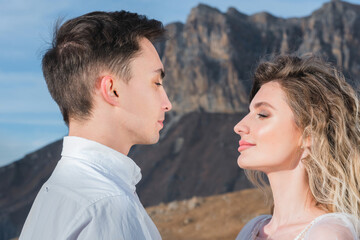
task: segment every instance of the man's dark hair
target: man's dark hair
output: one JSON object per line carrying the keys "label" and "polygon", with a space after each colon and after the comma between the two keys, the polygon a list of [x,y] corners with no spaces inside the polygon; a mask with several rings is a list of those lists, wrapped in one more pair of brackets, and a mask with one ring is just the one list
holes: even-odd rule
{"label": "man's dark hair", "polygon": [[85,120],[90,116],[93,104],[92,97],[96,81],[100,76],[101,72],[109,71],[127,82],[131,76],[130,61],[140,51],[139,42],[140,38],[146,38],[152,42],[159,39],[163,38],[165,30],[161,22],[153,19],[148,20],[145,16],[123,11],[119,12],[93,12],[70,20],[66,22],[60,27],[56,27],[51,48],[43,55],[42,66],[43,72],[49,91],[51,95],[58,105],[62,113],[65,123],[69,125],[69,117],[80,120]]}

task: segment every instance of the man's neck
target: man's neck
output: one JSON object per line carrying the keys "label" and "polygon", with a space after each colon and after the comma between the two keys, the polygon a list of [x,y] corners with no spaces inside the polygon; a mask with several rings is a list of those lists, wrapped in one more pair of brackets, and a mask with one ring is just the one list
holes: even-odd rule
{"label": "man's neck", "polygon": [[127,155],[132,145],[125,140],[127,138],[123,138],[117,134],[113,132],[111,128],[108,127],[106,123],[101,122],[97,122],[97,121],[93,119],[91,120],[79,121],[75,120],[71,120],[69,124],[69,136],[73,136],[80,137],[97,142],[113,149],[125,155]]}

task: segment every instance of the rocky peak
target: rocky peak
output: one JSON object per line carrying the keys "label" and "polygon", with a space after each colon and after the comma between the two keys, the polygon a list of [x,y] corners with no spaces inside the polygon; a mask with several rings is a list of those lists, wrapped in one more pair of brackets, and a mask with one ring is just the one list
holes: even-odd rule
{"label": "rocky peak", "polygon": [[229,7],[226,13],[227,16],[229,17],[233,17],[239,19],[246,20],[248,17],[249,16],[245,14],[240,12],[235,8],[233,7]]}
{"label": "rocky peak", "polygon": [[252,17],[250,17],[253,22],[259,23],[265,25],[270,23],[270,24],[275,22],[280,18],[278,18],[267,12],[259,12],[261,13],[257,13],[250,16]]}
{"label": "rocky peak", "polygon": [[358,77],[360,73],[360,51],[359,47],[360,41],[360,6],[341,1],[332,1],[327,3],[326,3],[318,10],[313,12],[309,18],[303,19],[303,26],[304,38],[303,42],[299,48],[299,52],[303,53],[308,52],[315,52],[324,56],[328,59],[336,64],[352,77]]}
{"label": "rocky peak", "polygon": [[323,4],[321,8],[315,11],[310,15],[315,16],[329,16],[336,14],[340,14],[345,12],[349,10],[356,10],[359,6],[347,2],[336,0],[335,1],[331,1]]}
{"label": "rocky peak", "polygon": [[192,9],[192,10],[184,26],[177,26],[171,25],[167,27],[169,31],[170,39],[166,44],[164,54],[162,58],[167,72],[167,77],[171,83],[167,88],[169,96],[173,101],[173,111],[180,113],[184,113],[199,110],[204,110],[208,112],[231,112],[243,110],[246,97],[246,93],[236,71],[236,67],[231,60],[233,52],[233,45],[231,42],[231,29],[227,20],[227,16],[216,9],[202,4]]}
{"label": "rocky peak", "polygon": [[199,3],[196,7],[192,8],[192,9],[187,19],[187,22],[192,21],[195,19],[197,20],[204,19],[202,20],[211,19],[219,15],[224,15],[216,8],[214,8],[204,4]]}
{"label": "rocky peak", "polygon": [[360,5],[355,5],[350,3],[338,0],[334,1],[333,1],[325,3],[323,5],[319,10],[315,11],[311,14],[311,18],[315,18],[320,21],[330,26],[339,27],[341,27],[341,24],[353,25],[358,17],[360,9]]}

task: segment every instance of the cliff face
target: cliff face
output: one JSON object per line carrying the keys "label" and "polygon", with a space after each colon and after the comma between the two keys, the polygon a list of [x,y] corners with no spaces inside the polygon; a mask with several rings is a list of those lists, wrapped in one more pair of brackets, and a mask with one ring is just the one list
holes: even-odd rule
{"label": "cliff face", "polygon": [[[246,69],[250,69],[250,63],[244,60],[248,54],[242,54],[248,51],[247,45],[249,45],[247,39],[234,38],[236,35],[227,15],[205,5],[200,5],[192,10],[185,24],[177,23],[171,24],[167,26],[170,38],[166,43],[162,59],[167,73],[168,88],[167,89],[170,99],[173,99],[173,107],[174,111],[181,113],[202,109],[208,112],[216,112],[231,113],[237,111],[244,111],[246,107],[247,97],[246,93],[249,87],[249,83],[245,81],[249,73]],[[238,27],[253,31],[247,26],[242,26],[248,24],[246,19],[239,18]],[[240,49],[234,44],[238,44],[236,40],[244,44]]]}
{"label": "cliff face", "polygon": [[360,68],[360,50],[359,46],[360,42],[360,6],[346,3],[339,1],[333,1],[326,4],[320,9],[316,11],[308,18],[302,20],[302,25],[304,40],[299,47],[299,52],[307,52],[312,51],[319,52],[334,62],[343,69],[359,80]]}
{"label": "cliff face", "polygon": [[[216,9],[200,4],[191,11],[186,23],[175,23],[167,25],[170,40],[157,46],[165,66],[166,74],[165,86],[173,105],[173,110],[167,118],[160,142],[152,146],[135,146],[131,151],[130,155],[142,169],[143,179],[138,186],[138,193],[143,203],[147,206],[170,201],[189,198],[195,195],[204,196],[228,192],[250,187],[242,170],[237,167],[236,160],[238,155],[237,148],[239,137],[233,133],[233,127],[245,113],[247,106],[247,94],[251,86],[251,75],[257,63],[264,55],[293,52],[303,53],[314,52],[327,57],[329,61],[337,63],[359,86],[360,66],[360,6],[338,1],[333,1],[323,5],[321,9],[304,18],[294,18],[288,19],[278,18],[267,13],[260,13],[249,16],[241,13],[232,7],[223,13]],[[60,157],[62,141],[58,141],[8,166],[0,168],[1,179],[0,186],[0,240],[12,237],[19,233],[33,200],[42,184],[48,178]]]}
{"label": "cliff face", "polygon": [[308,17],[285,19],[276,17],[264,12],[249,16],[241,13],[233,8],[229,8],[227,12],[223,13],[216,9],[200,4],[192,10],[185,24],[179,23],[174,23],[167,26],[170,39],[161,48],[161,53],[167,74],[167,88],[170,99],[174,101],[173,108],[175,112],[183,113],[201,109],[207,112],[224,112],[229,113],[246,111],[247,105],[247,94],[250,87],[251,74],[257,63],[262,57],[276,53],[291,53],[295,52],[302,54],[310,52],[318,54],[335,63],[347,73],[351,78],[358,80],[360,73],[360,6],[338,1],[333,1],[323,5],[321,9],[317,10]]}

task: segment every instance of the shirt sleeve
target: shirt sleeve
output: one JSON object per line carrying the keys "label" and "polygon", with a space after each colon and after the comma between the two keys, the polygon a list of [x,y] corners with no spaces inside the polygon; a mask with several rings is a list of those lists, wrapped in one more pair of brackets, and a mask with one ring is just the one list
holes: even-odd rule
{"label": "shirt sleeve", "polygon": [[[78,218],[74,218],[73,223],[68,231],[68,236],[67,240],[82,240],[97,239],[118,240],[122,239],[126,240],[131,239],[133,240],[154,239],[154,233],[151,233],[151,229],[149,229],[146,217],[134,202],[126,196],[117,196],[115,197],[109,197],[93,204],[86,209]],[[160,235],[157,239],[161,239]]]}
{"label": "shirt sleeve", "polygon": [[356,232],[353,224],[349,218],[338,216],[331,216],[320,220],[313,225],[309,230],[305,236],[304,240],[309,240],[313,239],[320,240],[354,240],[358,239],[356,236]]}

